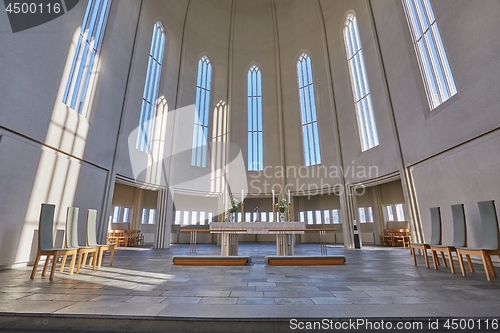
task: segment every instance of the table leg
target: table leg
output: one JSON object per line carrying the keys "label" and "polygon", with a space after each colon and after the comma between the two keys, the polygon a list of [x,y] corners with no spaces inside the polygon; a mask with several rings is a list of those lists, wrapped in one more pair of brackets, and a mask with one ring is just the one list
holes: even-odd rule
{"label": "table leg", "polygon": [[195,231],[191,231],[190,234],[190,255],[194,255],[196,252],[196,242],[197,232]]}

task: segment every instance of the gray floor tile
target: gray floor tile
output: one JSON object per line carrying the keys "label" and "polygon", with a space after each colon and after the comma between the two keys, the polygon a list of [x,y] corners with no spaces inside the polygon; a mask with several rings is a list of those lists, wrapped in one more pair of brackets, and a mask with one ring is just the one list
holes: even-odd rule
{"label": "gray floor tile", "polygon": [[246,297],[244,298],[239,298],[237,302],[237,304],[254,305],[271,305],[275,304],[275,302],[274,298],[265,298],[261,297],[255,298],[250,298]]}
{"label": "gray floor tile", "polygon": [[218,291],[202,290],[197,293],[196,296],[205,297],[227,297],[229,296],[231,292],[229,291]]}
{"label": "gray floor tile", "polygon": [[311,300],[316,304],[352,304],[352,303],[349,299],[341,297],[335,297],[331,296],[333,297],[311,297]]}
{"label": "gray floor tile", "polygon": [[205,297],[200,300],[199,304],[236,304],[238,300],[238,298],[220,297]]}
{"label": "gray floor tile", "polygon": [[202,297],[177,297],[173,296],[175,297],[166,297],[164,301],[161,303],[178,304],[197,304],[201,301]]}
{"label": "gray floor tile", "polygon": [[166,298],[166,297],[144,296],[133,296],[125,301],[125,302],[132,303],[159,303],[163,302]]}
{"label": "gray floor tile", "polygon": [[276,304],[281,305],[288,305],[307,304],[313,304],[312,300],[309,298],[275,298],[275,300]]}
{"label": "gray floor tile", "polygon": [[253,298],[264,297],[264,292],[256,291],[231,291],[229,296],[232,297],[249,297]]}

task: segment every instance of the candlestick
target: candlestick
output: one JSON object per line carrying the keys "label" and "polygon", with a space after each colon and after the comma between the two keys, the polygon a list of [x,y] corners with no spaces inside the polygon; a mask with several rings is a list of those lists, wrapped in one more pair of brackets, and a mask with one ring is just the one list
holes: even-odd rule
{"label": "candlestick", "polygon": [[244,222],[245,220],[244,204],[242,200],[241,207],[241,222]]}
{"label": "candlestick", "polygon": [[241,201],[243,204],[244,200],[244,191],[242,188],[241,193]]}
{"label": "candlestick", "polygon": [[273,202],[272,207],[272,221],[270,222],[275,222],[275,215],[276,217],[275,210],[275,205]]}
{"label": "candlestick", "polygon": [[288,201],[290,204],[291,200],[291,198],[290,200],[291,196],[290,189],[288,189]]}
{"label": "candlestick", "polygon": [[273,202],[273,206],[275,203],[275,192],[273,188],[272,192]]}

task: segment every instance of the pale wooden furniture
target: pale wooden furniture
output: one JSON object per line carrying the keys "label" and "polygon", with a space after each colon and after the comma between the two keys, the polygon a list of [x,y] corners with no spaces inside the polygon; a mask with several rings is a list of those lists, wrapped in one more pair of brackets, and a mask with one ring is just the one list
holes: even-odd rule
{"label": "pale wooden furniture", "polygon": [[381,244],[385,246],[393,246],[391,247],[401,246],[406,248],[407,246],[410,247],[411,241],[410,229],[384,229],[383,233],[380,237]]}
{"label": "pale wooden furniture", "polygon": [[110,266],[112,266],[114,255],[115,248],[116,244],[100,244],[97,242],[96,231],[96,224],[97,210],[93,209],[88,209],[87,213],[86,226],[86,245],[92,247],[97,247],[98,251],[98,258],[97,267],[100,268],[102,263],[102,258],[105,251],[110,251]]}
{"label": "pale wooden furniture", "polygon": [[332,256],[324,255],[322,256],[266,256],[265,259],[266,264],[273,266],[300,266],[333,265],[344,265],[346,260],[344,256]]}
{"label": "pale wooden furniture", "polygon": [[[463,261],[462,254],[469,255],[475,255],[480,256],[485,270],[487,280],[491,281],[492,275],[496,277],[496,272],[491,259],[491,255],[498,255],[500,258],[499,240],[500,236],[497,215],[494,202],[495,201],[492,200],[488,201],[484,201],[478,202],[478,206],[481,220],[482,230],[482,240],[480,248],[458,247],[456,249],[463,277],[466,276],[465,268]],[[472,263],[469,259],[470,272],[474,272],[474,268]]]}
{"label": "pale wooden furniture", "polygon": [[[440,245],[442,240],[441,235],[441,220],[440,209],[441,208],[437,207],[430,208],[431,220],[431,240],[427,243],[410,243],[410,251],[412,255],[413,259],[414,265],[417,265],[416,256],[415,250],[422,250],[424,255],[426,267],[429,268],[429,262],[427,252],[431,245]],[[432,252],[433,258],[438,263],[438,259],[434,252]]]}
{"label": "pale wooden furniture", "polygon": [[106,244],[114,244],[118,247],[138,246],[144,244],[144,237],[141,232],[141,230],[131,230],[126,229],[122,230],[109,230],[107,235]]}
{"label": "pale wooden furniture", "polygon": [[[80,273],[80,268],[84,266],[87,260],[88,254],[92,254],[93,258],[93,269],[97,268],[96,267],[97,259],[97,247],[89,246],[80,246],[78,240],[78,219],[79,207],[67,207],[66,226],[66,246],[72,248],[78,248],[78,262],[76,268],[76,273]],[[63,264],[65,261],[65,256],[63,256]]]}
{"label": "pale wooden furniture", "polygon": [[196,253],[197,235],[198,232],[205,233],[210,233],[211,231],[207,229],[181,229],[178,231],[183,232],[189,232],[190,234],[190,255],[194,255]]}
{"label": "pale wooden furniture", "polygon": [[244,266],[251,262],[251,257],[247,256],[173,256],[172,259],[174,265],[180,265],[203,266]]}
{"label": "pale wooden furniture", "polygon": [[[451,205],[452,214],[453,230],[453,240],[451,245],[431,245],[430,249],[433,253],[433,261],[434,269],[438,270],[438,262],[434,260],[434,258],[437,258],[437,252],[440,252],[446,267],[445,255],[445,251],[448,255],[448,257],[450,268],[452,273],[455,273],[455,269],[452,254],[453,252],[457,253],[456,247],[467,247],[467,242],[466,221],[464,209],[464,205],[462,204]],[[471,263],[471,259],[469,255],[466,255],[468,262]]]}
{"label": "pale wooden furniture", "polygon": [[[234,223],[226,222],[212,222],[210,225],[211,232],[218,233],[222,233],[221,248],[221,255],[237,255],[237,246],[238,244],[237,233],[233,230],[242,229],[247,231],[238,233],[257,234],[276,234],[277,255],[293,255],[294,249],[294,241],[292,237],[293,234],[304,234],[305,222],[238,222]],[[300,229],[303,231],[289,231],[294,229]],[[270,233],[270,229],[274,229],[274,231]]]}
{"label": "pale wooden furniture", "polygon": [[36,258],[34,264],[30,278],[34,279],[41,256],[46,256],[46,259],[42,273],[42,276],[45,276],[51,256],[52,258],[52,266],[49,280],[53,280],[56,264],[59,257],[63,256],[64,260],[59,268],[61,273],[63,270],[67,256],[71,256],[71,260],[69,270],[69,274],[72,275],[74,268],[78,248],[55,248],[53,242],[53,228],[55,205],[49,204],[42,204],[39,221],[38,236],[38,246]]}

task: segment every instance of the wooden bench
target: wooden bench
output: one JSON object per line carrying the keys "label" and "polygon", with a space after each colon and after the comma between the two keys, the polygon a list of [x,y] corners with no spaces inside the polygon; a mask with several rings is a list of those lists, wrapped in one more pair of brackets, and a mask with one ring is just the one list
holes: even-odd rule
{"label": "wooden bench", "polygon": [[265,263],[272,266],[300,266],[323,265],[344,265],[346,260],[344,256],[322,255],[324,256],[265,256]]}
{"label": "wooden bench", "polygon": [[244,266],[251,263],[251,257],[247,256],[173,256],[172,259],[174,265],[180,265],[203,266]]}

